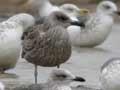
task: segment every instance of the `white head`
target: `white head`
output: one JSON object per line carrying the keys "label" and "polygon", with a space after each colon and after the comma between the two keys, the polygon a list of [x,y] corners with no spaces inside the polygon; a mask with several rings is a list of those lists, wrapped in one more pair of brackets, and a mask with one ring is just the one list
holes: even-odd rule
{"label": "white head", "polygon": [[15,15],[11,17],[6,21],[10,21],[15,22],[23,26],[24,29],[26,29],[34,25],[35,24],[35,20],[33,16],[25,13],[23,13]]}
{"label": "white head", "polygon": [[81,9],[75,5],[73,4],[64,4],[60,6],[60,10],[69,16],[74,17],[81,15],[79,14],[82,13],[80,14],[84,13],[88,13],[88,10],[86,9]]}
{"label": "white head", "polygon": [[5,88],[4,84],[0,82],[0,90],[5,90]]}
{"label": "white head", "polygon": [[112,16],[115,14],[116,14],[120,15],[120,12],[119,12],[117,7],[116,4],[110,1],[103,1],[98,5],[97,10],[97,12],[105,14]]}
{"label": "white head", "polygon": [[49,81],[51,82],[55,82],[55,84],[65,85],[69,85],[72,81],[76,81],[85,82],[85,79],[81,77],[77,77],[67,70],[59,69],[55,70],[53,70],[50,76]]}

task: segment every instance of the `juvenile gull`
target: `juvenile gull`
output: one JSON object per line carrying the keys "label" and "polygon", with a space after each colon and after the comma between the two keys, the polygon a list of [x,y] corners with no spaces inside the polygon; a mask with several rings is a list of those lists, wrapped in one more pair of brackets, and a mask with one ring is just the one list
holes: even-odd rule
{"label": "juvenile gull", "polygon": [[47,82],[43,84],[34,85],[33,83],[33,85],[23,86],[12,89],[13,90],[72,90],[71,86],[70,88],[70,83],[74,81],[85,82],[85,79],[84,78],[73,75],[70,71],[62,69],[55,69],[57,70],[53,70],[50,75]]}
{"label": "juvenile gull", "polygon": [[32,16],[24,13],[20,14],[18,14],[11,17],[7,20],[1,23],[0,24],[0,72],[3,73],[4,73],[4,71],[9,69],[14,68],[19,58],[21,49],[21,37],[23,32],[29,27],[33,25],[35,20],[34,19]]}
{"label": "juvenile gull", "polygon": [[100,76],[101,82],[103,89],[104,90],[120,90],[120,58],[113,58],[104,63],[101,69],[101,75]]}
{"label": "juvenile gull", "polygon": [[69,26],[68,30],[70,37],[70,39],[73,45],[75,46],[88,47],[92,47],[102,44],[107,38],[112,29],[112,27],[114,23],[114,22],[113,18],[115,14],[120,15],[120,13],[117,9],[117,6],[115,5],[116,4],[110,1],[102,1],[102,3],[101,1],[99,5],[98,5],[95,13],[86,15],[87,21],[85,23],[85,28],[81,28],[81,27],[74,29],[70,27]]}
{"label": "juvenile gull", "polygon": [[71,45],[69,40],[69,36],[67,31],[66,28],[71,25],[83,25],[82,23],[74,22],[67,17],[64,13],[60,12],[55,12],[53,13],[45,19],[43,24],[39,24],[34,26],[31,30],[32,31],[25,34],[24,33],[23,40],[23,48],[22,57],[26,59],[29,62],[35,64],[35,81],[37,84],[37,65],[48,67],[52,67],[55,66],[59,67],[60,65],[60,64],[64,63],[68,60],[71,55]]}

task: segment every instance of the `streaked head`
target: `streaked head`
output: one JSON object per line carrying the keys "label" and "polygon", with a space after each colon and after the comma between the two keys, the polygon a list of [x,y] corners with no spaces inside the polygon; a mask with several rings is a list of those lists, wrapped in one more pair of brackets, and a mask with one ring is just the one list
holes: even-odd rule
{"label": "streaked head", "polygon": [[21,13],[16,15],[15,15],[9,18],[8,21],[16,22],[17,23],[23,26],[24,30],[25,30],[30,27],[34,25],[35,23],[35,18],[31,15],[25,13]]}
{"label": "streaked head", "polygon": [[97,12],[103,13],[108,15],[112,16],[116,14],[120,15],[120,11],[118,11],[118,9],[115,3],[114,3],[110,1],[103,1],[98,5],[97,10]]}
{"label": "streaked head", "polygon": [[63,69],[55,69],[57,70],[53,70],[52,72],[49,80],[53,82],[58,83],[64,85],[64,84],[67,85],[74,81],[85,82],[85,79],[81,77],[77,77],[70,72],[70,71]]}
{"label": "streaked head", "polygon": [[73,4],[64,4],[60,6],[60,10],[69,16],[74,17],[76,17],[80,15],[80,14],[84,14],[89,13],[89,10],[85,9],[81,9],[75,5]]}
{"label": "streaked head", "polygon": [[84,26],[84,24],[82,22],[71,20],[67,15],[62,12],[58,11],[54,12],[48,16],[46,22],[50,24],[52,26],[56,26],[57,25],[62,26],[66,28],[71,25]]}

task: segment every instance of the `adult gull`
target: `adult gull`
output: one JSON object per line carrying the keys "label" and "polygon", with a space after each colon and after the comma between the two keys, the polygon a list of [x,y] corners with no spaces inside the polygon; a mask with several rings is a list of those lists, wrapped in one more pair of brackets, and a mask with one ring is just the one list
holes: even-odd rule
{"label": "adult gull", "polygon": [[96,12],[91,14],[85,15],[84,18],[86,18],[85,25],[84,29],[83,27],[69,27],[68,30],[70,37],[71,42],[73,46],[88,47],[93,47],[101,44],[106,40],[109,35],[110,31],[111,32],[113,24],[114,24],[114,20],[113,19],[114,15],[120,15],[120,13],[117,8],[116,4],[110,1],[102,1],[97,7]]}

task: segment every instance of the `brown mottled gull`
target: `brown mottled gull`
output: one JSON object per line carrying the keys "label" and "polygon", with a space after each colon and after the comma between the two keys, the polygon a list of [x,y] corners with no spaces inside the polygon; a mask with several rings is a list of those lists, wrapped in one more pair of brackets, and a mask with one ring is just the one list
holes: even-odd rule
{"label": "brown mottled gull", "polygon": [[71,55],[71,47],[69,39],[69,37],[68,33],[66,29],[69,25],[73,24],[78,25],[83,25],[82,23],[74,22],[67,17],[66,15],[61,12],[55,12],[50,15],[51,16],[46,17],[43,24],[38,25],[34,26],[31,30],[31,32],[25,33],[23,37],[23,48],[22,57],[26,59],[29,62],[35,64],[35,75],[36,81],[34,82],[37,82],[37,65],[48,67],[52,67],[55,66],[59,67],[60,65],[61,64],[67,61]]}
{"label": "brown mottled gull", "polygon": [[23,32],[29,27],[33,25],[34,25],[35,21],[34,17],[30,15],[25,13],[20,13],[22,14],[18,14],[11,17],[7,20],[0,23],[0,72],[3,73],[4,73],[4,71],[9,69],[14,68],[19,58],[21,50],[21,37]]}

